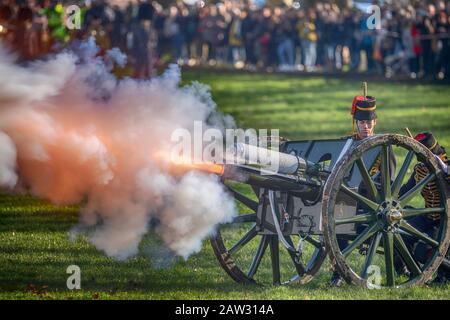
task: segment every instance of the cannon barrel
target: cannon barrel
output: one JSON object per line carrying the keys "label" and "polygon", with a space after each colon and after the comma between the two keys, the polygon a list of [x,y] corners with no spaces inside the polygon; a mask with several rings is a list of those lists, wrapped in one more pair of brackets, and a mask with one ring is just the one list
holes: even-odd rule
{"label": "cannon barrel", "polygon": [[[318,180],[311,179],[311,171],[316,168],[316,165],[300,157],[293,155],[262,148],[247,144],[237,143],[231,153],[234,158],[231,160],[237,160],[238,164],[229,164],[228,157],[222,176],[223,178],[237,181],[264,188],[292,193],[309,200],[317,199],[322,183],[321,178],[317,174]],[[230,157],[230,151],[229,149],[226,156]]]}
{"label": "cannon barrel", "polygon": [[[297,156],[271,150],[243,143],[237,143],[231,153],[231,157],[236,157],[240,164],[257,165],[262,169],[273,171],[279,174],[296,175],[301,171],[305,171],[310,167],[314,166],[314,164],[309,162],[304,159]],[[227,164],[230,155],[229,151],[227,154]]]}
{"label": "cannon barrel", "polygon": [[320,194],[320,189],[323,183],[319,173],[315,176],[319,179],[312,179],[311,170],[315,168],[315,164],[309,162],[299,157],[246,144],[239,143],[234,146],[233,150],[229,150],[222,156],[226,164],[206,163],[174,163],[175,166],[172,171],[182,173],[187,170],[196,170],[214,174],[221,176],[222,180],[230,180],[247,184],[258,187],[292,193],[305,199],[310,200],[317,199],[317,195]]}
{"label": "cannon barrel", "polygon": [[245,165],[224,165],[221,176],[223,180],[231,180],[252,185],[258,187],[287,192],[294,194],[308,200],[313,200],[317,198],[322,184],[317,181],[308,179],[298,176],[294,176],[278,173],[271,173],[267,172],[263,174],[260,169]]}

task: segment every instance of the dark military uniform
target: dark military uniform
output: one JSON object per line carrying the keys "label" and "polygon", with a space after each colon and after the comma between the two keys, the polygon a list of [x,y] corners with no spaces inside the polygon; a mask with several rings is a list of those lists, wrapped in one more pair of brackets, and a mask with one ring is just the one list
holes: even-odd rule
{"label": "dark military uniform", "polygon": [[[431,214],[414,217],[408,220],[409,223],[417,229],[425,233],[434,239],[439,230],[440,220],[440,214]],[[417,241],[416,238],[405,236],[405,242],[409,247],[417,261],[425,264],[432,252],[431,247],[424,243]],[[439,191],[435,179],[423,187],[421,194],[425,202],[425,207],[430,208],[441,207],[441,200]],[[443,147],[439,146],[436,140],[431,133],[422,133],[416,136],[416,139],[427,147],[444,162],[444,164],[450,165],[450,162]],[[429,170],[423,163],[419,163],[414,168],[413,173],[408,181],[400,190],[400,196],[404,194],[410,190],[421,181],[429,174]],[[438,272],[440,277],[449,277],[450,273],[440,268]],[[447,175],[448,182],[450,183],[450,176]]]}
{"label": "dark military uniform", "polygon": [[[353,124],[353,131],[352,138],[356,141],[360,141],[361,139],[356,129],[357,125],[356,121],[375,120],[377,119],[376,110],[376,98],[369,96],[366,97],[358,96],[354,98],[352,106]],[[381,151],[368,169],[369,174],[372,178],[377,186],[379,192],[381,192],[381,178],[380,171],[382,159]],[[389,169],[392,177],[396,169],[396,161],[392,147],[390,146],[390,150]],[[370,198],[367,191],[364,183],[361,183],[358,189],[358,193],[366,197]],[[359,215],[369,210],[360,205],[357,209]]]}
{"label": "dark military uniform", "polygon": [[[435,181],[434,180],[430,182],[422,189],[421,194],[425,201],[425,208],[435,208],[440,206],[441,202],[439,191]],[[425,178],[429,173],[428,169],[424,164],[420,163],[415,166],[413,173],[408,182],[401,188],[400,195],[402,195],[413,188],[417,184]],[[440,218],[440,214],[428,214],[427,218],[433,221],[438,221]],[[449,159],[442,160],[449,165]]]}
{"label": "dark military uniform", "polygon": [[[357,121],[377,120],[376,109],[376,101],[375,97],[367,96],[358,96],[354,98],[351,111],[353,124],[352,139],[359,142],[361,138],[357,129]],[[381,186],[381,176],[380,171],[382,159],[381,152],[376,158],[373,164],[369,167],[368,171],[377,186]],[[395,172],[396,168],[396,163],[394,153],[391,147],[389,166],[389,169],[392,177]],[[339,274],[335,271],[330,285],[339,286],[342,280]],[[364,183],[362,182],[358,189],[358,193],[369,198],[368,192]],[[344,250],[348,245],[348,240],[344,239],[338,237],[338,244],[341,250]],[[363,205],[358,204],[357,210],[357,214],[363,214],[369,210]],[[365,226],[359,224],[355,232],[360,233],[364,230]]]}

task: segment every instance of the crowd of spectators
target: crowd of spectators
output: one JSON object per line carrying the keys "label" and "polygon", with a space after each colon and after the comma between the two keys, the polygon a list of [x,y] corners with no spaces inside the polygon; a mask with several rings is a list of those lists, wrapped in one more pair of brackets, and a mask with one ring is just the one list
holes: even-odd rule
{"label": "crowd of spectators", "polygon": [[[372,15],[353,6],[339,6],[331,1],[315,2],[310,7],[295,1],[288,5],[258,7],[248,2],[226,0],[218,3],[199,1],[189,3],[180,1],[164,7],[156,1],[146,0],[125,1],[15,0],[0,0],[0,36],[12,49],[17,51],[22,61],[34,60],[50,52],[56,52],[67,46],[75,39],[84,39],[94,36],[101,50],[100,55],[113,47],[117,47],[127,54],[130,67],[134,76],[141,78],[153,76],[155,67],[172,61],[193,66],[216,66],[251,70],[323,72],[361,72],[384,75],[388,77],[401,74],[416,78],[450,78],[450,1],[383,1],[379,6],[381,10],[380,21],[375,21],[379,28],[372,28],[368,20],[374,21]],[[81,9],[73,15],[67,12],[67,8],[74,3]],[[75,21],[79,18],[79,28],[69,28],[67,21]]]}

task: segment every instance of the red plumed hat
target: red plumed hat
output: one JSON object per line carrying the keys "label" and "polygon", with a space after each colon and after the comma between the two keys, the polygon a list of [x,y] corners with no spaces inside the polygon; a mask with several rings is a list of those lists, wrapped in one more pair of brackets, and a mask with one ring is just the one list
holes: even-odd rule
{"label": "red plumed hat", "polygon": [[373,120],[377,118],[376,111],[376,101],[375,97],[369,96],[363,97],[365,96],[356,96],[353,101],[352,106],[351,114],[355,120]]}

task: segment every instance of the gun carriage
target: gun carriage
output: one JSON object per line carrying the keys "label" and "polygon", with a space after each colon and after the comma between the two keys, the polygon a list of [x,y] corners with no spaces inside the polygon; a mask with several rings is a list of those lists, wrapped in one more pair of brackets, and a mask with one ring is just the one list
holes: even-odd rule
{"label": "gun carriage", "polygon": [[[362,286],[389,287],[399,288],[422,284],[430,280],[440,265],[449,266],[449,261],[445,259],[450,240],[449,214],[450,192],[445,176],[431,152],[413,139],[402,135],[379,135],[360,141],[349,139],[314,141],[292,141],[283,143],[280,147],[280,169],[275,173],[266,172],[262,174],[260,169],[245,165],[225,165],[221,174],[223,182],[237,201],[240,213],[232,222],[219,226],[211,241],[214,252],[222,267],[232,279],[243,284],[274,284],[307,283],[317,274],[328,253],[333,270],[337,270],[347,282]],[[434,234],[427,234],[410,224],[410,218],[430,214],[440,214],[440,222]],[[406,193],[400,194],[401,188],[418,162],[424,163],[429,172],[428,176]],[[440,206],[427,209],[420,195],[422,189],[433,180],[436,184],[440,195]],[[409,243],[420,242],[427,244],[429,249],[427,261],[418,262],[414,255],[414,249]],[[396,159],[396,173],[389,169],[390,158]]]}

